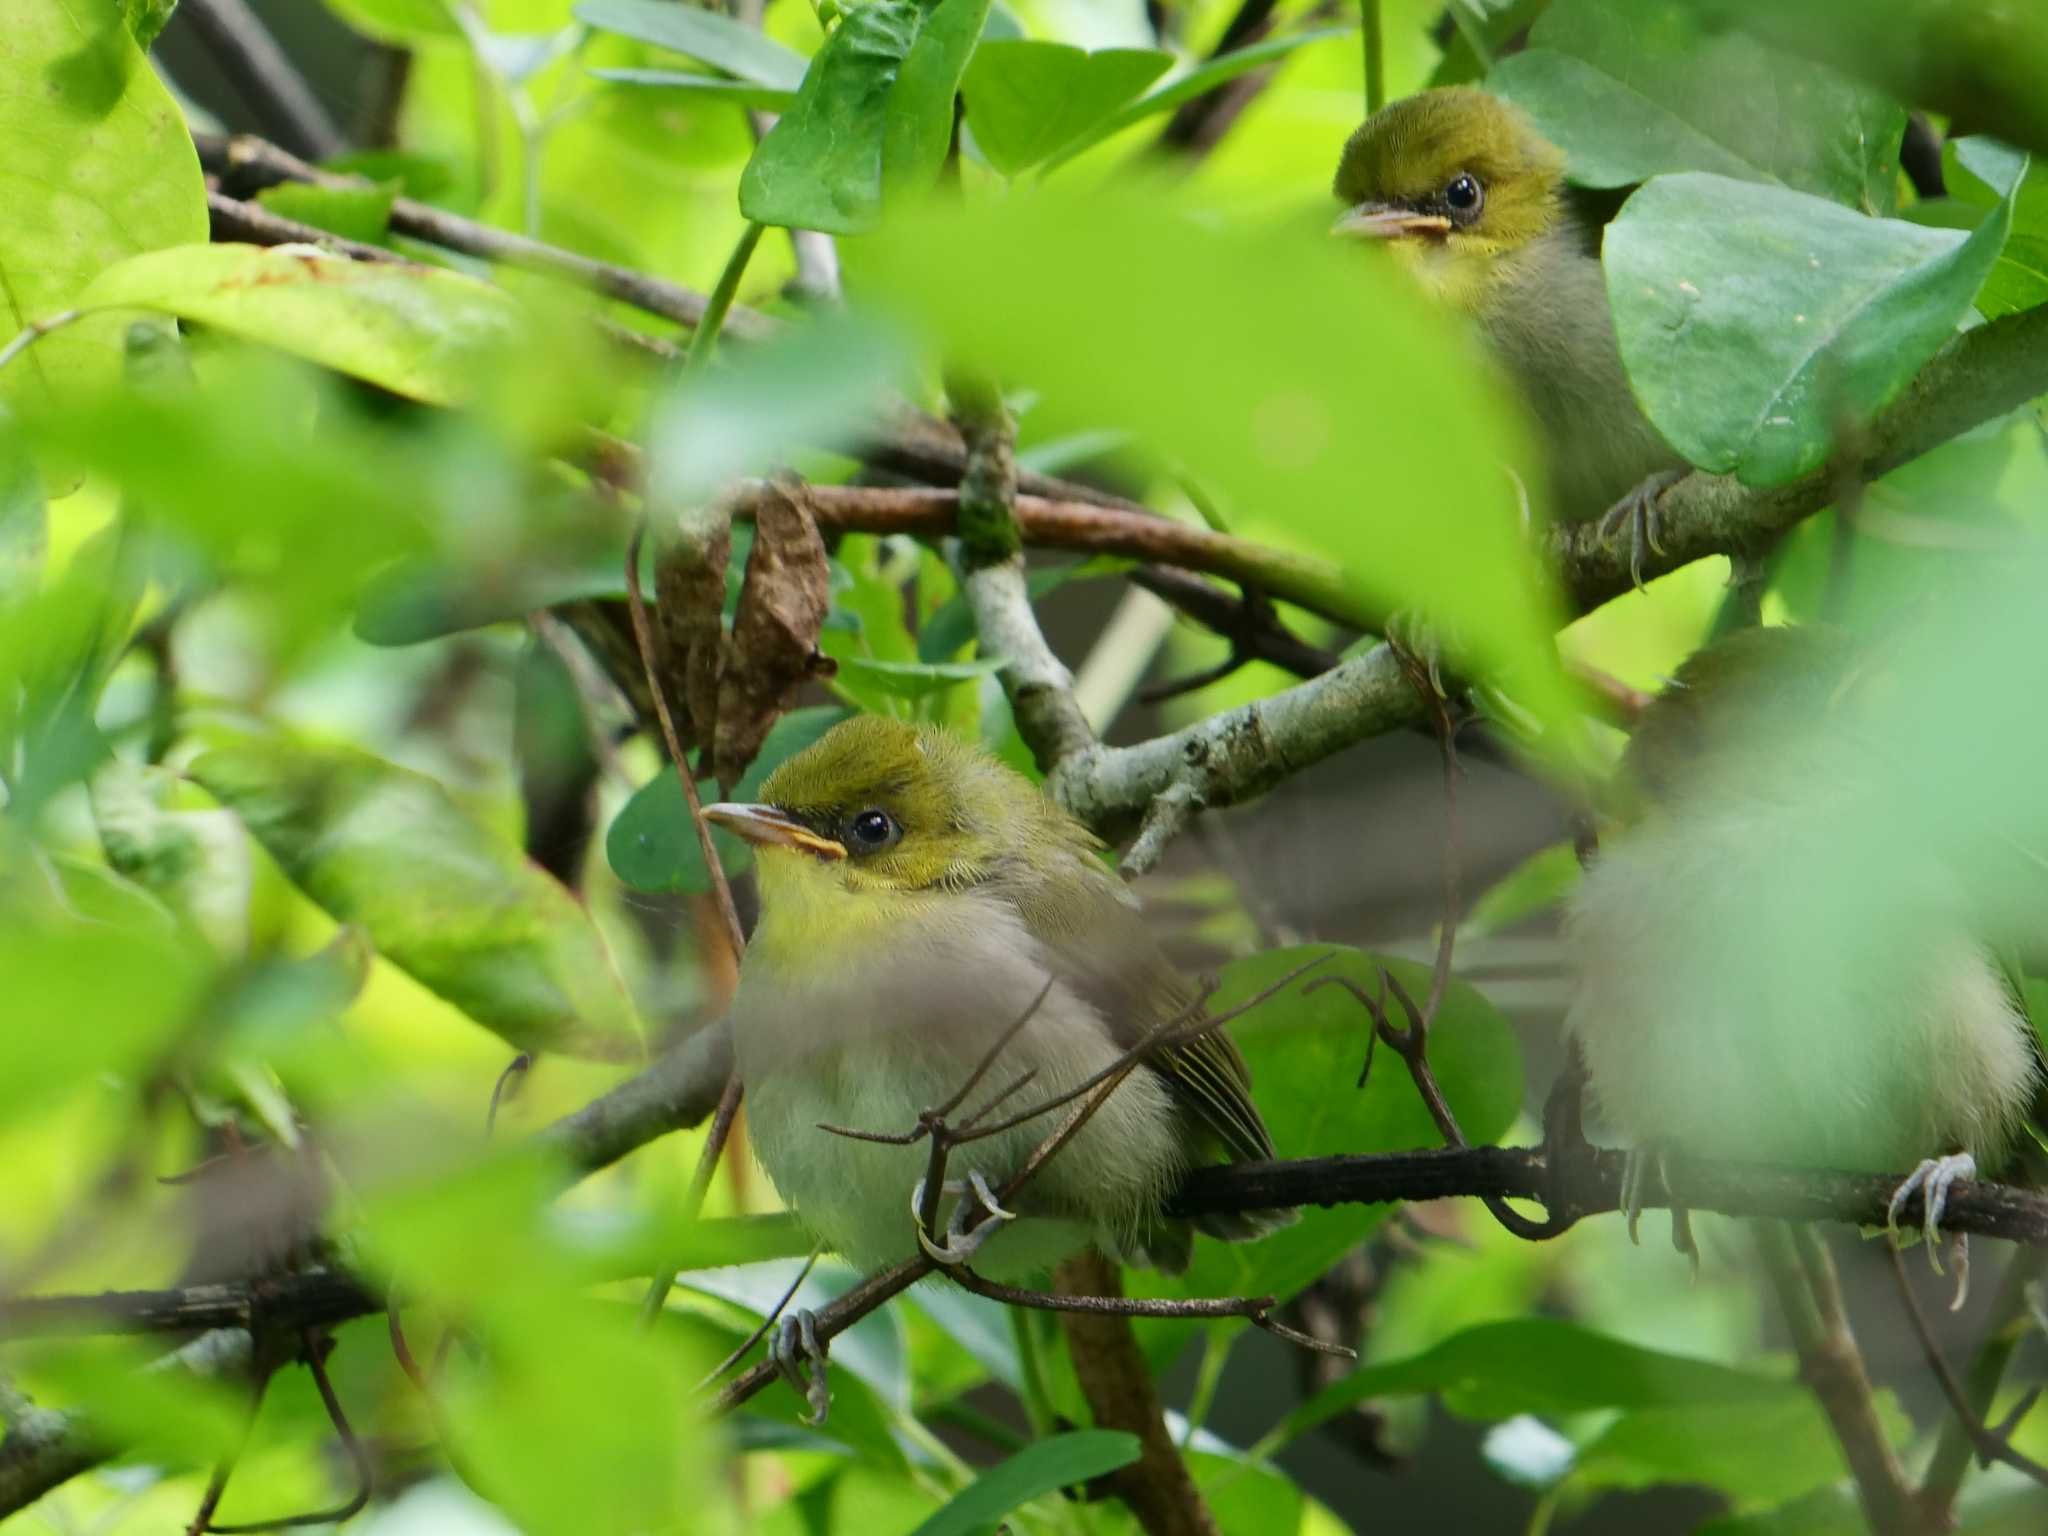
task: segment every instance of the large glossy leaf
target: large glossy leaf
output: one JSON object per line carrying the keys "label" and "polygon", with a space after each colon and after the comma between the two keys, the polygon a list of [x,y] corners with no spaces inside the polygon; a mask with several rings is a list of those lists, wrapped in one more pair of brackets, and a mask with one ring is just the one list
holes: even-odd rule
{"label": "large glossy leaf", "polygon": [[[13,0],[0,41],[0,143],[7,145],[0,181],[0,326],[8,339],[32,321],[46,320],[78,303],[80,293],[102,268],[145,251],[207,239],[207,213],[197,158],[180,112],[137,47],[115,4],[81,5],[74,0]],[[120,316],[93,316],[42,339],[0,374],[0,402],[26,398],[26,392],[102,387],[117,378],[124,324]]]}
{"label": "large glossy leaf", "polygon": [[872,228],[881,212],[884,188],[928,183],[942,161],[959,77],[987,10],[987,0],[870,0],[848,11],[811,62],[794,101],[760,145],[741,176],[739,204],[748,218],[764,223],[855,235]]}
{"label": "large glossy leaf", "polygon": [[[620,880],[633,889],[656,892],[709,890],[709,879],[681,786],[667,766],[636,793],[613,820],[606,839],[607,860]],[[776,723],[751,767],[735,788],[731,799],[746,801],[757,795],[761,783],[783,760],[811,744],[851,712],[835,707],[812,707],[793,711]],[[751,863],[750,844],[717,829],[712,835],[722,865],[730,876],[738,873]],[[700,800],[707,803],[719,798],[715,784],[707,779],[699,785]]]}
{"label": "large glossy leaf", "polygon": [[277,737],[246,736],[199,756],[189,771],[199,784],[237,814],[294,883],[338,920],[361,926],[381,955],[515,1046],[616,1056],[638,1050],[640,1027],[596,928],[569,892],[467,814],[430,778],[360,752]]}
{"label": "large glossy leaf", "polygon": [[[1131,428],[1230,504],[1287,523],[1292,533],[1342,561],[1356,620],[1366,628],[1404,607],[1436,621],[1462,663],[1483,674],[1519,663],[1515,690],[1541,718],[1561,718],[1567,707],[1550,658],[1553,609],[1525,553],[1509,464],[1526,463],[1531,449],[1521,420],[1464,335],[1390,266],[1302,231],[1224,231],[1150,190],[1119,188],[1117,196],[1014,195],[996,207],[942,211],[892,223],[877,235],[873,273],[904,309],[921,314],[955,354],[980,358],[1017,384],[1042,389],[1046,431],[1108,423]],[[1258,304],[1218,303],[1219,294],[1261,294]]]}
{"label": "large glossy leaf", "polygon": [[80,297],[84,305],[152,310],[195,321],[286,351],[414,399],[437,404],[454,404],[475,394],[483,371],[520,332],[520,308],[505,292],[473,277],[437,268],[353,261],[313,248],[223,244],[182,246],[134,257],[102,272]]}
{"label": "large glossy leaf", "polygon": [[1089,1430],[1059,1434],[1037,1442],[986,1471],[942,1509],[917,1527],[912,1536],[972,1536],[999,1524],[1008,1513],[1034,1498],[1079,1484],[1137,1460],[1140,1451],[1137,1436],[1119,1431]]}
{"label": "large glossy leaf", "polygon": [[968,122],[977,146],[998,171],[1011,176],[1064,150],[1135,98],[1172,64],[1172,55],[1153,50],[1111,49],[1089,52],[1065,44],[1021,39],[986,42],[976,53],[962,88]]}
{"label": "large glossy leaf", "polygon": [[1769,1408],[1810,1401],[1803,1386],[1788,1374],[1764,1374],[1634,1345],[1574,1323],[1543,1317],[1478,1325],[1416,1356],[1362,1368],[1301,1404],[1261,1444],[1271,1448],[1299,1436],[1356,1403],[1372,1397],[1422,1392],[1440,1393],[1454,1410],[1474,1418],[1507,1419],[1519,1414],[1557,1415],[1600,1409],[1659,1409],[1676,1405]]}
{"label": "large glossy leaf", "polygon": [[1892,400],[1962,320],[1999,253],[2012,220],[2010,197],[1971,234],[1871,218],[1784,188],[1695,173],[1659,178],[1633,196],[1608,231],[1603,256],[1621,351],[1638,396],[1660,432],[1694,464],[1762,486],[1792,480],[1824,463],[1843,417],[1866,418]]}
{"label": "large glossy leaf", "polygon": [[1547,136],[1567,152],[1572,180],[1593,187],[1624,186],[1663,173],[1692,170],[1781,184],[1877,214],[1892,209],[1905,110],[1884,95],[1804,59],[1780,54],[1739,32],[1711,32],[1678,0],[1553,0],[1531,30],[1528,48],[1504,58],[1489,72],[1488,85],[1527,108]]}
{"label": "large glossy leaf", "polygon": [[803,78],[807,62],[803,56],[716,10],[665,0],[579,0],[574,9],[576,18],[598,28],[652,44],[700,60],[740,80],[782,92],[795,92]]}
{"label": "large glossy leaf", "polygon": [[[1330,958],[1304,979],[1229,1026],[1251,1070],[1254,1094],[1282,1159],[1439,1146],[1442,1142],[1398,1056],[1380,1049],[1365,1087],[1356,1087],[1370,1029],[1368,1014],[1347,990],[1333,984],[1305,993],[1310,978],[1345,977],[1375,995],[1382,965],[1419,1001],[1427,995],[1429,974],[1421,965],[1330,947]],[[1251,1244],[1198,1241],[1194,1263],[1184,1277],[1133,1274],[1133,1287],[1164,1295],[1295,1294],[1390,1214],[1385,1207],[1343,1206],[1303,1210],[1295,1223]],[[1475,988],[1453,982],[1432,1027],[1430,1057],[1433,1069],[1469,1140],[1484,1143],[1503,1135],[1521,1106],[1521,1056],[1511,1025]],[[1213,1010],[1253,995],[1322,951],[1321,946],[1266,951],[1225,967]]]}

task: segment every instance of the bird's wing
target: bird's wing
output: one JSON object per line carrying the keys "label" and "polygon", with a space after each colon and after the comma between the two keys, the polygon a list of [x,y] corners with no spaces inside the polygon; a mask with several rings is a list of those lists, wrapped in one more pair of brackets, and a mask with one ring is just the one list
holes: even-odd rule
{"label": "bird's wing", "polygon": [[[1185,1012],[1197,996],[1167,960],[1119,881],[1082,854],[1086,866],[1078,883],[1061,882],[1057,889],[1035,881],[1014,893],[1027,929],[1051,952],[1066,982],[1099,1012],[1119,1046],[1127,1050],[1141,1042],[1147,1032]],[[1273,1142],[1250,1095],[1249,1071],[1234,1041],[1220,1028],[1197,1038],[1156,1049],[1144,1058],[1236,1160],[1273,1159]]]}

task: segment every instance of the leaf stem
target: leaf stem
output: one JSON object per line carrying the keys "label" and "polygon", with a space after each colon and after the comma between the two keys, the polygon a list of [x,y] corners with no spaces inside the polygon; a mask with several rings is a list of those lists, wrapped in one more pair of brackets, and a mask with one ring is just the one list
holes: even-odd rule
{"label": "leaf stem", "polygon": [[718,337],[733,306],[740,281],[767,226],[750,220],[736,244],[710,295],[704,314],[694,330],[683,364],[683,375],[688,378],[706,367],[715,351]]}
{"label": "leaf stem", "polygon": [[0,350],[0,370],[4,368],[29,346],[42,337],[82,318],[87,311],[77,308],[62,311],[45,320],[28,322],[21,331]]}
{"label": "leaf stem", "polygon": [[1366,107],[1368,115],[1375,114],[1385,105],[1384,47],[1381,0],[1360,0],[1361,39],[1363,54]]}

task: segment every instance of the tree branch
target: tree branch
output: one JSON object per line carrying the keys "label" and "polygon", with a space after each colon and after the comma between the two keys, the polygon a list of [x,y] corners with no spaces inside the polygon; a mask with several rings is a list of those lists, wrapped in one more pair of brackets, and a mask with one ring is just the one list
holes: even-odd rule
{"label": "tree branch", "polygon": [[342,133],[309,84],[245,0],[186,0],[180,13],[229,82],[266,121],[266,125],[295,141],[303,152],[319,159],[339,154],[346,144]]}

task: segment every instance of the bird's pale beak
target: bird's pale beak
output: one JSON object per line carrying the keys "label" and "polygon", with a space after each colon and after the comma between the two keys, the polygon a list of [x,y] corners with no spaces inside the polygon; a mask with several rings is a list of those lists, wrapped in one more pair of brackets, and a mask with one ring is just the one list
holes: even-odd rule
{"label": "bird's pale beak", "polygon": [[700,814],[707,821],[723,827],[755,845],[787,847],[810,853],[824,860],[840,860],[846,858],[846,848],[838,841],[822,836],[787,813],[771,805],[722,802],[704,806]]}
{"label": "bird's pale beak", "polygon": [[1443,216],[1422,214],[1409,209],[1385,204],[1368,202],[1359,204],[1343,213],[1332,225],[1330,235],[1358,239],[1389,239],[1427,237],[1440,239],[1451,230],[1451,221]]}

